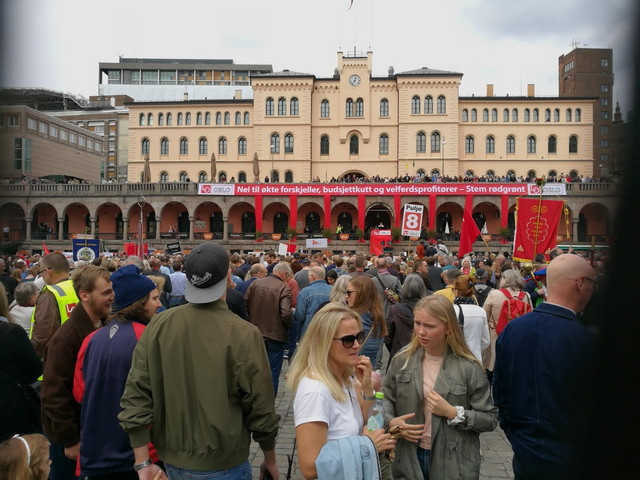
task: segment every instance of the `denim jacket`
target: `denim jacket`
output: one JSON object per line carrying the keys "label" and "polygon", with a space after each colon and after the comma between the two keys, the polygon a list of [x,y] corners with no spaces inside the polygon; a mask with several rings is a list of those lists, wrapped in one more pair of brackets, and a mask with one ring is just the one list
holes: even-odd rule
{"label": "denim jacket", "polygon": [[300,290],[297,300],[297,305],[294,314],[294,320],[300,324],[301,339],[307,329],[312,318],[322,303],[329,301],[329,295],[332,287],[323,280],[317,280],[312,282],[307,286]]}
{"label": "denim jacket", "polygon": [[373,442],[367,437],[363,435],[353,435],[345,438],[328,441],[321,450],[315,462],[318,480],[380,480],[380,473],[379,458]]}

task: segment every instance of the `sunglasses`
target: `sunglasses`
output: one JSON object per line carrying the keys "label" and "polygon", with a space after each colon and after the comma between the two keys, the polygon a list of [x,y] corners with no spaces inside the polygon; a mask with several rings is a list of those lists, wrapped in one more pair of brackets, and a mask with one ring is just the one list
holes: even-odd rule
{"label": "sunglasses", "polygon": [[341,341],[344,348],[352,348],[356,340],[361,345],[364,340],[366,335],[363,330],[355,335],[347,335],[340,338],[332,338],[335,340]]}
{"label": "sunglasses", "polygon": [[353,293],[357,293],[357,291],[355,290],[346,290],[346,292],[345,292],[347,296],[349,296]]}

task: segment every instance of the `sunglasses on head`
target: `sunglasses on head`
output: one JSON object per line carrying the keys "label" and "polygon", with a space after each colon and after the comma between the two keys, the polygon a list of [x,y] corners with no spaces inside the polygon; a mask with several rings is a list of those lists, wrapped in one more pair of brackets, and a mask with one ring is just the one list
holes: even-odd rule
{"label": "sunglasses on head", "polygon": [[366,335],[363,330],[355,335],[347,335],[340,338],[332,338],[335,340],[341,341],[344,348],[351,348],[354,344],[356,339],[361,346],[364,340]]}

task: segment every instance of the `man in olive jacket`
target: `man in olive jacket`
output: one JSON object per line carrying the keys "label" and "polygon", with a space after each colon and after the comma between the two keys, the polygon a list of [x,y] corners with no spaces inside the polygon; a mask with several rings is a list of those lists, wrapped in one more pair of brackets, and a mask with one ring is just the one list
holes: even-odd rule
{"label": "man in olive jacket", "polygon": [[251,467],[248,461],[251,437],[259,444],[265,456],[260,472],[268,470],[274,478],[278,477],[275,449],[278,427],[268,361],[262,336],[256,327],[229,311],[225,300],[229,270],[229,255],[223,248],[210,241],[197,246],[188,256],[184,266],[187,279],[185,298],[189,303],[166,310],[155,316],[143,333],[134,351],[131,368],[121,401],[122,411],[119,415],[120,424],[129,435],[135,458],[134,468],[141,478],[166,478],[160,468],[150,461],[148,443],[153,443],[170,476],[177,478],[192,474],[218,474],[232,478],[251,477]]}

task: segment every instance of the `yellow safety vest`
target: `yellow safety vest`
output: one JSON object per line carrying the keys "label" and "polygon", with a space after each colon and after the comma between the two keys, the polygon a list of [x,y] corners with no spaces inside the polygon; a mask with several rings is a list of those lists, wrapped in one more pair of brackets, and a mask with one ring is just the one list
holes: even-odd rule
{"label": "yellow safety vest", "polygon": [[[71,278],[64,281],[53,285],[46,285],[43,287],[43,291],[48,290],[53,294],[56,300],[59,310],[61,325],[69,318],[72,310],[79,302],[79,300],[74,289]],[[35,321],[35,316],[36,308],[34,308],[31,318],[30,338],[31,338]]]}

